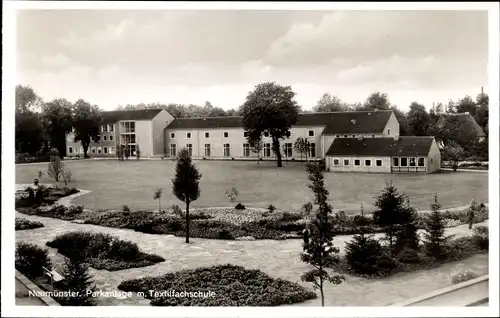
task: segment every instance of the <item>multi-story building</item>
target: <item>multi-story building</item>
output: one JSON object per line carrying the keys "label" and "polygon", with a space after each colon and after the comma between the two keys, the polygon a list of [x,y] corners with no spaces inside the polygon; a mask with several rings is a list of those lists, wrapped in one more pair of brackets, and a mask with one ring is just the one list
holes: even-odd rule
{"label": "multi-story building", "polygon": [[[116,156],[116,149],[124,145],[130,156],[134,156],[136,149],[140,147],[142,157],[175,158],[181,148],[186,148],[194,159],[214,159],[247,160],[261,158],[265,160],[275,159],[271,138],[266,132],[262,137],[263,147],[260,153],[253,152],[247,140],[247,133],[243,128],[242,117],[175,118],[163,109],[151,109],[104,112],[100,143],[91,143],[90,156]],[[319,113],[300,113],[296,124],[292,126],[290,137],[281,141],[283,158],[291,160],[302,159],[307,156],[310,160],[326,159],[327,169],[341,171],[390,172],[405,171],[428,172],[435,171],[433,167],[439,163],[435,153],[428,148],[427,154],[420,152],[415,155],[416,169],[387,169],[381,169],[377,157],[383,157],[395,165],[394,148],[386,149],[386,140],[396,140],[405,141],[405,149],[411,149],[410,145],[426,140],[432,140],[431,144],[435,144],[434,137],[412,139],[409,137],[399,138],[399,123],[394,113],[389,110]],[[338,169],[338,164],[346,155],[352,157],[354,153],[344,150],[361,139],[362,143],[358,148],[360,158],[368,155],[374,157],[374,165],[354,165],[357,159],[353,159],[351,168]],[[297,152],[293,145],[299,137],[304,138],[310,146],[307,154]],[[81,146],[72,142],[72,136],[68,135],[68,155],[74,155],[83,153]],[[377,148],[378,153],[369,153],[361,151],[366,147]],[[425,157],[425,170],[421,165],[421,157]],[[340,153],[338,145],[342,145],[343,149]],[[408,167],[412,167],[413,161]]]}

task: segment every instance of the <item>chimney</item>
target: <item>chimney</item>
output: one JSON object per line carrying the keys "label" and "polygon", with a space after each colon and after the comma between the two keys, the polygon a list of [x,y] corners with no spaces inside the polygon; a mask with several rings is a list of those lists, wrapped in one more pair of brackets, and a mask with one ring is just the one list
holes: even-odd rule
{"label": "chimney", "polygon": [[397,133],[394,137],[394,140],[397,141],[399,140],[399,136]]}
{"label": "chimney", "polygon": [[356,119],[351,119],[351,123],[354,124],[356,124]]}
{"label": "chimney", "polygon": [[374,112],[378,112],[378,108],[374,108]]}

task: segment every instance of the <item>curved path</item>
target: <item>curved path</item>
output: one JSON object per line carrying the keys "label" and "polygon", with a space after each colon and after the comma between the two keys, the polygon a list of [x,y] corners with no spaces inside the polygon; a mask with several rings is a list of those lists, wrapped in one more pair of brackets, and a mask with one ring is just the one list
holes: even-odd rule
{"label": "curved path", "polygon": [[[112,272],[91,269],[91,273],[94,277],[98,290],[107,291],[115,291],[120,283],[124,280],[139,278],[145,276],[156,276],[175,271],[230,263],[252,269],[258,269],[273,277],[279,277],[300,283],[307,287],[312,285],[300,282],[300,276],[309,269],[308,265],[300,261],[301,240],[283,240],[229,241],[191,238],[191,244],[186,244],[183,238],[170,235],[158,235],[136,232],[132,230],[111,228],[88,224],[78,224],[62,220],[22,214],[16,211],[15,216],[43,222],[44,227],[32,230],[16,231],[16,241],[26,241],[43,246],[57,235],[70,231],[81,230],[108,233],[136,243],[144,252],[157,254],[165,258],[165,262],[146,267],[129,269]],[[325,286],[325,301],[327,306],[385,306],[427,293],[450,285],[449,275],[456,264],[463,264],[480,275],[488,273],[488,255],[477,255],[456,263],[451,263],[431,270],[408,273],[401,273],[385,279],[371,280],[348,276],[346,282],[339,286],[329,285]],[[100,301],[99,305],[148,305],[150,300],[134,297],[125,299],[105,298]],[[458,236],[467,236],[472,233],[465,224],[447,230],[447,234],[454,234]],[[49,253],[55,264],[56,269],[60,268],[63,258],[55,249],[49,247]],[[343,254],[345,242],[350,241],[352,236],[336,236],[334,242]],[[319,298],[298,305],[319,306]],[[68,203],[76,195],[65,198]]]}

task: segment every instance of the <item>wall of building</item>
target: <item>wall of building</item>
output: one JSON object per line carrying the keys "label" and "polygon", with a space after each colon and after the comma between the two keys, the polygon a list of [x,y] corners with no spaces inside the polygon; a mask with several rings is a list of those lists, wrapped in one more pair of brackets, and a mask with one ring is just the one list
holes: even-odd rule
{"label": "wall of building", "polygon": [[164,136],[164,131],[167,126],[175,119],[170,113],[163,109],[159,114],[152,119],[152,138],[153,142],[152,151],[152,156],[159,157],[163,157],[165,153],[166,148],[166,144]]}
{"label": "wall of building", "polygon": [[148,157],[152,156],[153,152],[152,124],[151,120],[135,120],[135,126],[136,144],[138,144],[140,149],[141,157]]}
{"label": "wall of building", "polygon": [[383,134],[384,137],[393,137],[396,135],[400,135],[400,125],[394,113],[392,113],[384,129]]}
{"label": "wall of building", "polygon": [[[326,166],[329,171],[338,172],[364,172],[387,173],[391,172],[391,157],[365,157],[343,156],[328,156],[326,159]],[[365,166],[365,160],[371,160],[371,166]],[[382,166],[376,166],[376,160],[382,160]],[[339,166],[334,166],[334,162],[335,158],[339,160]],[[349,159],[349,165],[344,165],[344,159]],[[360,160],[360,166],[355,166],[355,160]]]}
{"label": "wall of building", "polygon": [[[100,135],[100,139],[99,143],[91,141],[88,150],[88,155],[91,157],[112,157],[116,156],[116,148],[118,137],[117,129],[119,129],[115,123],[115,128],[113,132],[105,131],[101,131]],[[83,148],[81,142],[76,143],[73,141],[74,135],[73,133],[69,133],[66,137],[66,142],[67,156],[76,156],[78,155],[82,157],[84,155]],[[110,136],[112,136],[112,140],[110,140]],[[70,147],[72,151],[70,153]]]}
{"label": "wall of building", "polygon": [[432,173],[440,170],[441,168],[441,155],[437,142],[434,140],[431,146],[428,158],[426,163],[427,165],[427,173]]}

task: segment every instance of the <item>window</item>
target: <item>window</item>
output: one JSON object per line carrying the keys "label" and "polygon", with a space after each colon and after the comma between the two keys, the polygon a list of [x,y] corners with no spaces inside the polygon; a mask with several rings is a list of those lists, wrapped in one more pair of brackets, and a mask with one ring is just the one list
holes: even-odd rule
{"label": "window", "polygon": [[98,142],[101,141],[101,135],[99,135],[98,134],[97,139]]}
{"label": "window", "polygon": [[107,141],[107,136],[105,134],[103,137],[104,142],[105,141]]}
{"label": "window", "polygon": [[357,138],[356,137],[355,133],[354,135],[352,135],[353,138]]}
{"label": "window", "polygon": [[359,159],[355,159],[354,161],[354,165],[356,166],[360,166],[360,160]]}
{"label": "window", "polygon": [[111,134],[109,137],[109,141],[113,141],[113,137]]}
{"label": "window", "polygon": [[393,166],[395,167],[399,167],[399,159],[398,157],[394,157],[393,160]]}
{"label": "window", "polygon": [[223,147],[224,151],[224,155],[225,157],[229,157],[230,155],[230,144],[224,144]]}
{"label": "window", "polygon": [[373,138],[375,138],[375,135],[373,134],[370,136]]}
{"label": "window", "polygon": [[171,139],[175,139],[175,133],[170,133],[170,137]]}
{"label": "window", "polygon": [[114,153],[114,147],[112,146],[110,147],[109,148],[109,153],[112,154]]}
{"label": "window", "polygon": [[340,135],[336,135],[336,138],[340,138]]}
{"label": "window", "polygon": [[170,156],[172,157],[176,157],[176,144],[170,144]]}
{"label": "window", "polygon": [[100,132],[104,132],[104,125],[101,125],[100,130]]}
{"label": "window", "polygon": [[189,132],[187,133],[186,134],[186,138],[189,139],[191,138],[191,133]]}
{"label": "window", "polygon": [[404,157],[400,158],[400,166],[403,167],[407,167],[408,165],[408,159],[409,158]]}
{"label": "window", "polygon": [[229,134],[228,132],[224,132],[224,138],[228,138]]}
{"label": "window", "polygon": [[205,157],[210,157],[211,155],[211,145],[209,144],[205,144],[204,147],[204,151]]}
{"label": "window", "polygon": [[114,130],[114,124],[108,124],[108,130],[109,132],[113,132]]}
{"label": "window", "polygon": [[250,155],[250,147],[248,143],[244,143],[243,146],[243,156],[245,157],[249,157]]}
{"label": "window", "polygon": [[309,156],[312,158],[316,157],[316,154],[315,143],[310,143],[309,151],[309,153],[310,151]]}
{"label": "window", "polygon": [[246,130],[244,133],[244,136],[245,138],[249,136],[249,134]]}
{"label": "window", "polygon": [[209,132],[206,132],[205,134],[205,138],[209,138],[210,135]]}
{"label": "window", "polygon": [[371,159],[366,159],[365,162],[365,166],[371,166]]}
{"label": "window", "polygon": [[121,137],[121,144],[135,144],[136,142],[136,135],[134,134],[122,134]]}
{"label": "window", "polygon": [[97,150],[98,154],[101,154],[102,152],[102,151],[101,147],[98,147]]}
{"label": "window", "polygon": [[309,130],[308,133],[309,138],[310,137],[314,137],[314,130]]}
{"label": "window", "polygon": [[94,155],[96,153],[96,149],[97,148],[93,147],[92,146],[91,151]]}
{"label": "window", "polygon": [[348,159],[344,159],[343,162],[344,167],[345,166],[349,166],[350,164],[350,160]]}
{"label": "window", "polygon": [[334,158],[333,161],[333,165],[336,166],[340,166],[340,160],[336,158]]}
{"label": "window", "polygon": [[106,147],[103,147],[103,150],[104,154],[108,154],[108,147],[104,146]]}
{"label": "window", "polygon": [[382,160],[381,159],[377,159],[376,161],[376,165],[377,167],[381,167],[382,165]]}
{"label": "window", "polygon": [[285,143],[285,157],[292,157],[293,155],[292,151],[293,147],[293,144],[291,143]]}
{"label": "window", "polygon": [[269,132],[267,131],[265,132],[264,133],[264,137],[269,137]]}
{"label": "window", "polygon": [[74,148],[70,147],[69,146],[68,151],[70,154],[73,153],[73,149]]}
{"label": "window", "polygon": [[419,158],[418,159],[418,166],[420,167],[424,167],[425,165],[425,158],[421,157]]}
{"label": "window", "polygon": [[124,121],[120,122],[120,132],[123,133],[134,133],[135,131],[135,122],[133,121]]}
{"label": "window", "polygon": [[430,160],[431,165],[432,163],[433,165],[434,160],[432,157]]}
{"label": "window", "polygon": [[409,160],[409,166],[411,167],[415,167],[416,165],[416,158],[414,157],[410,157]]}
{"label": "window", "polygon": [[349,135],[344,135],[344,138],[347,138],[348,136]]}
{"label": "window", "polygon": [[186,144],[186,147],[188,151],[189,156],[192,156],[192,144]]}
{"label": "window", "polygon": [[391,129],[389,127],[387,130],[387,133],[390,137],[391,133]]}
{"label": "window", "polygon": [[264,157],[271,157],[271,147],[270,143],[265,143],[264,146]]}

